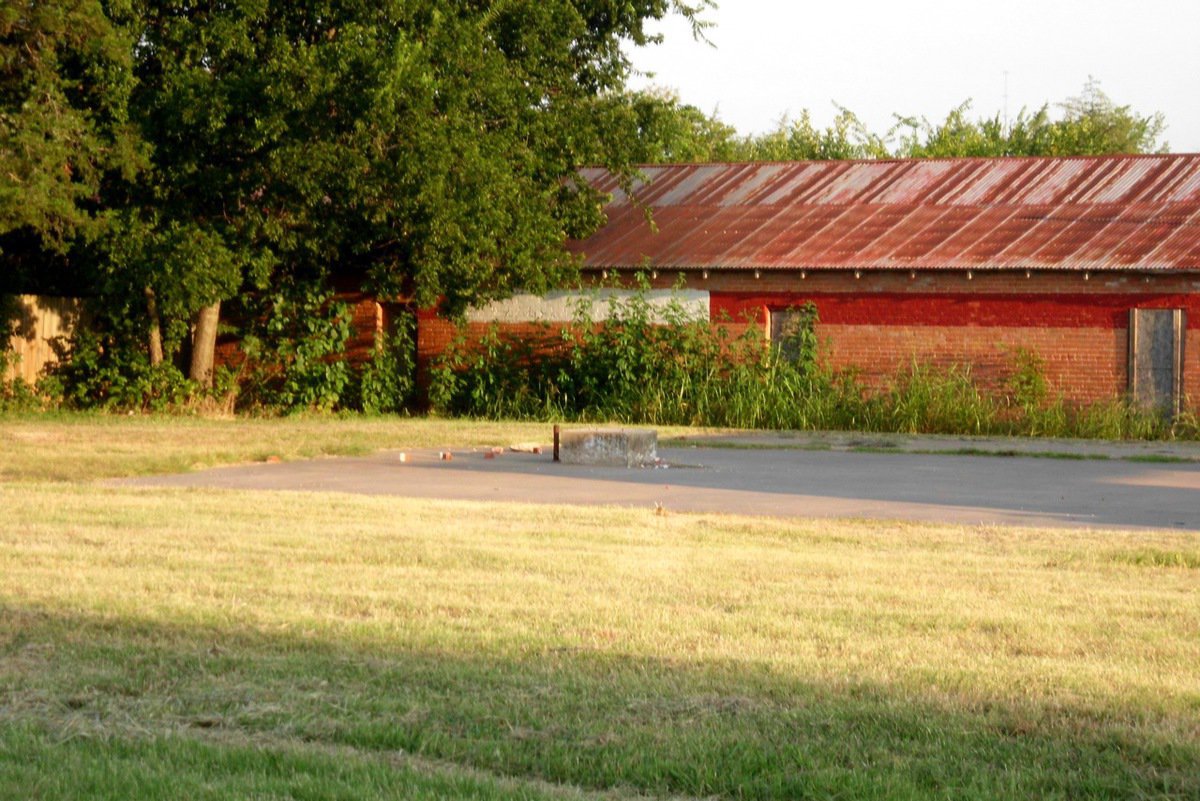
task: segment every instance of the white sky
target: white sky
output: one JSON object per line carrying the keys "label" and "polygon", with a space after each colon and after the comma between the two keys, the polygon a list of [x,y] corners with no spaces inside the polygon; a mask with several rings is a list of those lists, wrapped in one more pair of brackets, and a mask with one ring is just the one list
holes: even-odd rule
{"label": "white sky", "polygon": [[1078,95],[1091,74],[1114,103],[1131,106],[1138,114],[1164,113],[1168,127],[1164,137],[1174,152],[1200,152],[1200,0],[1007,0],[979,3],[963,0],[846,0],[832,3],[795,0],[720,0],[721,6],[705,15],[717,24],[706,34],[717,48],[693,41],[688,26],[675,18],[656,28],[667,36],[664,44],[631,51],[634,66],[655,76],[635,78],[634,87],[654,85],[678,89],[682,100],[718,116],[744,134],[770,129],[785,112],[794,116],[807,107],[821,128],[835,116],[834,101],[854,111],[874,132],[886,133],[896,112],[938,120],[963,100],[972,99],[973,117],[1003,112],[1007,70],[1009,115]]}

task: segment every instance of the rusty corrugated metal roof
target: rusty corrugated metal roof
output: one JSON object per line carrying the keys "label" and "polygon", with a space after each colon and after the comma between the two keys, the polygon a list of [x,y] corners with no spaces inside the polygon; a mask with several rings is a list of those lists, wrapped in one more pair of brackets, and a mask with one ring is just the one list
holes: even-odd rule
{"label": "rusty corrugated metal roof", "polygon": [[645,166],[633,195],[652,210],[656,232],[613,177],[600,169],[584,170],[586,179],[613,198],[606,208],[609,223],[587,240],[570,244],[589,267],[800,269],[939,269],[1200,270],[1200,154],[1055,158],[943,159],[732,164],[728,163]]}

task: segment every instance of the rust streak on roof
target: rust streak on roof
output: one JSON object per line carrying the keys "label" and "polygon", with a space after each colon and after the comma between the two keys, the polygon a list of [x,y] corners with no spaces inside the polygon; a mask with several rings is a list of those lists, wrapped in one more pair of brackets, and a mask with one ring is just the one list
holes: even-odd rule
{"label": "rust streak on roof", "polygon": [[[636,203],[612,176],[598,168],[583,170],[583,178],[612,197],[607,207],[608,223],[589,239],[569,244],[591,268],[823,269],[907,269],[1200,270],[1200,154],[1133,156],[689,164],[645,166],[631,188]],[[646,222],[642,207],[651,209],[657,232]]]}

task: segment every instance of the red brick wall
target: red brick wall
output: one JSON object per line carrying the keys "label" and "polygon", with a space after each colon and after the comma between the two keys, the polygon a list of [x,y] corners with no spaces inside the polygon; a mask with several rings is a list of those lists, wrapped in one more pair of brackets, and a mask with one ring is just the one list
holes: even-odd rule
{"label": "red brick wall", "polygon": [[352,295],[339,295],[337,299],[348,304],[351,317],[352,333],[346,344],[347,358],[353,364],[357,365],[369,358],[374,350],[377,336],[383,326],[382,307],[375,299],[360,292]]}
{"label": "red brick wall", "polygon": [[[752,272],[686,272],[684,287],[709,291],[713,320],[741,332],[749,324],[767,335],[767,310],[812,301],[819,311],[818,336],[824,363],[835,368],[855,368],[866,381],[876,384],[912,363],[971,365],[972,373],[986,384],[996,385],[1010,374],[1016,349],[1023,348],[1040,355],[1051,390],[1080,403],[1119,397],[1126,388],[1128,315],[1131,308],[1184,308],[1187,312],[1184,377],[1192,408],[1200,403],[1200,276],[1113,274],[990,272],[943,271],[871,273],[827,272],[763,271],[757,279]],[[455,327],[428,311],[418,314],[418,357],[424,371],[455,335]],[[506,333],[532,337],[546,334],[542,325],[506,325]],[[655,289],[676,285],[680,274],[663,272],[651,281]],[[470,334],[475,338],[488,326],[471,325]]]}
{"label": "red brick wall", "polygon": [[1077,401],[1096,401],[1118,396],[1125,388],[1126,345],[1123,330],[1100,328],[1023,328],[1007,327],[818,325],[818,334],[823,362],[837,368],[858,368],[867,384],[877,387],[888,377],[917,363],[944,367],[969,365],[971,373],[982,386],[999,390],[1012,373],[1018,348],[1040,355],[1050,390]]}
{"label": "red brick wall", "polygon": [[[382,330],[383,320],[381,304],[373,297],[357,289],[336,291],[335,300],[347,304],[350,317],[351,331],[350,337],[346,344],[346,359],[355,366],[370,358],[375,347],[377,333]],[[219,338],[216,350],[216,361],[218,365],[237,367],[244,358],[239,339],[231,335],[223,335]]]}
{"label": "red brick wall", "polygon": [[[417,345],[418,385],[428,387],[429,370],[437,356],[444,352],[458,335],[459,331],[455,325],[432,311],[426,310],[417,313]],[[542,323],[502,324],[498,326],[505,336],[522,338],[528,342],[538,342],[556,336],[561,330],[564,324]],[[496,324],[490,323],[469,323],[466,333],[469,342],[478,342],[485,333]]]}
{"label": "red brick wall", "polygon": [[[1015,350],[1022,347],[1041,357],[1051,390],[1079,403],[1119,397],[1126,389],[1128,318],[1130,308],[1184,308],[1187,312],[1184,358],[1185,391],[1195,409],[1200,395],[1200,282],[1193,276],[1153,276],[1060,274],[976,273],[969,280],[964,273],[866,273],[857,278],[851,273],[795,275],[763,274],[756,280],[751,272],[734,275],[714,274],[699,284],[709,286],[714,320],[747,321],[767,334],[767,310],[813,301],[820,315],[817,330],[823,361],[832,368],[855,368],[868,383],[878,386],[889,376],[913,363],[970,365],[973,374],[986,385],[997,386],[1011,372]],[[744,331],[745,322],[730,327]]]}
{"label": "red brick wall", "polygon": [[[454,324],[429,312],[423,311],[418,314],[418,359],[423,362],[434,358],[445,350],[458,334],[458,330]],[[540,340],[557,333],[563,327],[552,324],[531,323],[527,324],[499,324],[500,330],[507,336],[512,336],[529,340]],[[469,341],[478,342],[485,332],[497,324],[489,323],[472,323],[467,325],[467,337]]]}
{"label": "red brick wall", "polygon": [[456,328],[451,322],[439,317],[433,311],[419,311],[417,317],[417,347],[418,363],[425,368],[431,360],[448,348],[456,335]]}

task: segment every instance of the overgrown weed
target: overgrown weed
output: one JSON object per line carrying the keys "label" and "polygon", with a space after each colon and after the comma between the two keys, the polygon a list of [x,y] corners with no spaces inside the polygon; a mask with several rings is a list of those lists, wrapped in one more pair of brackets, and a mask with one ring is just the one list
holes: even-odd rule
{"label": "overgrown weed", "polygon": [[765,342],[754,325],[734,337],[729,326],[689,317],[684,306],[674,299],[656,319],[648,299],[648,283],[643,275],[632,293],[608,297],[605,322],[598,321],[593,299],[581,300],[573,320],[558,329],[545,325],[539,335],[512,336],[494,325],[472,339],[464,328],[431,370],[430,407],[441,414],[497,419],[591,421],[784,430],[850,430],[920,434],[995,435],[1113,439],[1200,439],[1196,415],[1185,412],[1172,420],[1119,399],[1080,407],[1051,394],[1039,356],[1021,348],[1011,352],[1009,374],[995,387],[979,381],[968,364],[937,366],[915,361],[876,390],[869,387],[854,371],[831,371],[819,358],[816,308],[810,303],[793,310],[797,324],[776,342]]}

